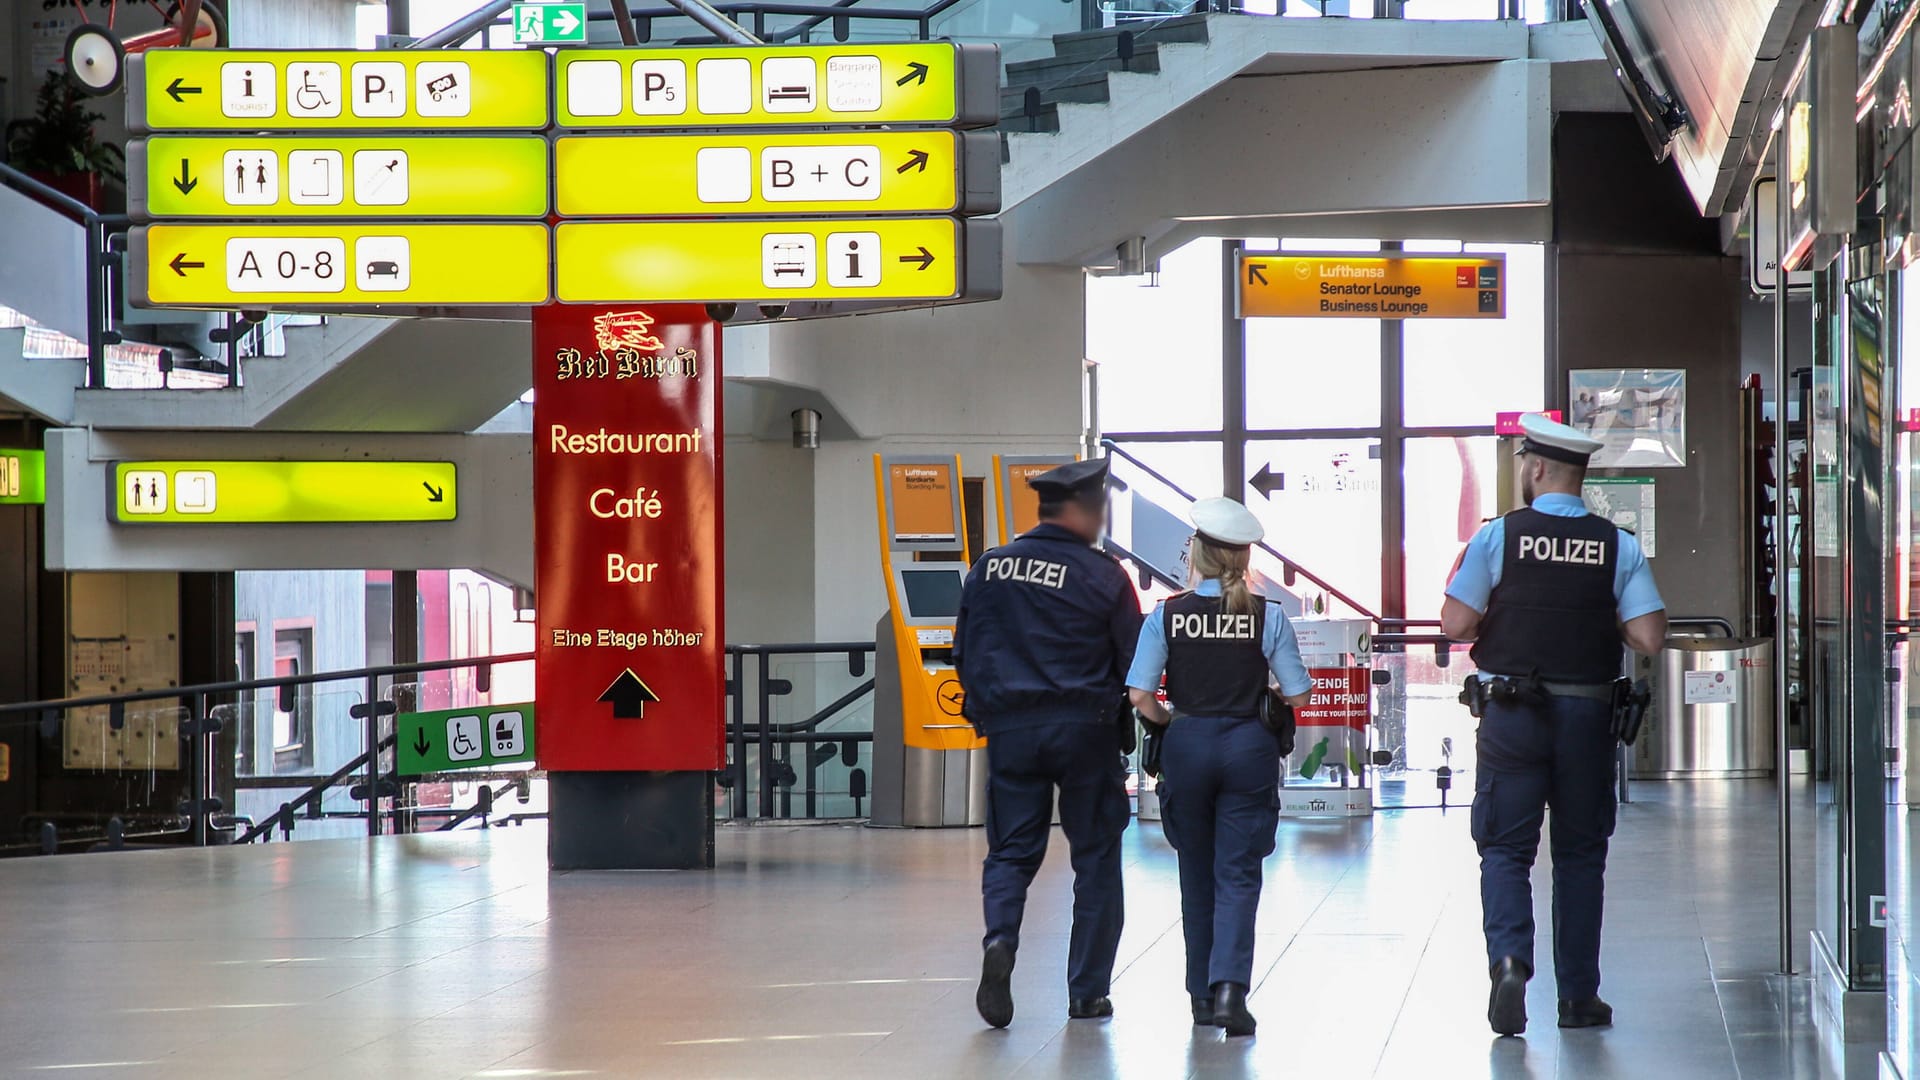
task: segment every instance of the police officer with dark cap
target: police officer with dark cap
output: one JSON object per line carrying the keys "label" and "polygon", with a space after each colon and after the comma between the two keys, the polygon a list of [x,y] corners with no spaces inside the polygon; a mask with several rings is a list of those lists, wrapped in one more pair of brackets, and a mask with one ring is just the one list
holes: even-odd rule
{"label": "police officer with dark cap", "polygon": [[1587,511],[1581,492],[1590,457],[1602,444],[1563,424],[1529,413],[1516,466],[1525,507],[1485,525],[1468,544],[1446,590],[1441,622],[1448,637],[1474,643],[1471,654],[1479,670],[1464,695],[1479,717],[1476,785],[1469,826],[1480,851],[1483,918],[1491,975],[1489,1022],[1498,1035],[1520,1035],[1526,1030],[1526,984],[1534,972],[1534,909],[1530,884],[1546,807],[1551,807],[1553,948],[1560,1028],[1610,1026],[1613,1010],[1598,994],[1605,861],[1615,819],[1615,703],[1625,644],[1640,653],[1656,654],[1664,644],[1667,614],[1641,547],[1634,535]]}
{"label": "police officer with dark cap", "polygon": [[1094,547],[1105,531],[1107,461],[1071,462],[1028,481],[1039,497],[1040,525],[978,559],[965,582],[954,638],[954,663],[965,694],[966,716],[988,741],[987,856],[983,864],[984,958],[976,1004],[982,1018],[996,1029],[1010,1024],[1014,1010],[1010,985],[1027,891],[1046,854],[1058,789],[1059,820],[1070,848],[1075,880],[1067,979],[1069,1017],[1083,1019],[1111,1016],[1110,983],[1123,920],[1120,839],[1129,819],[1121,719],[1127,743],[1134,731],[1123,688],[1142,620],[1135,586],[1117,562]]}
{"label": "police officer with dark cap", "polygon": [[[1278,603],[1253,592],[1248,583],[1250,547],[1265,535],[1261,523],[1243,504],[1224,497],[1196,502],[1191,514],[1196,531],[1190,551],[1192,589],[1164,600],[1146,622],[1127,682],[1144,721],[1163,731],[1161,792],[1163,828],[1178,854],[1187,967],[1186,984],[1196,1024],[1222,1027],[1228,1036],[1252,1035],[1257,1025],[1246,1004],[1254,961],[1254,928],[1264,860],[1274,849],[1278,819],[1279,737],[1261,717],[1273,681],[1291,706],[1307,705],[1312,685],[1290,622]],[[1155,696],[1164,672],[1167,697],[1179,712],[1172,716]]]}

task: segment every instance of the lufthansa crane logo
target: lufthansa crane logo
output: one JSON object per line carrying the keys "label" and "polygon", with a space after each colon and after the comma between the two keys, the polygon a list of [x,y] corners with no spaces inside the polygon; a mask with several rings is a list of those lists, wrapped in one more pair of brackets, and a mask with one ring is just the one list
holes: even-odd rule
{"label": "lufthansa crane logo", "polygon": [[936,697],[940,710],[948,716],[958,717],[962,715],[964,706],[964,690],[956,679],[949,678],[943,681],[936,689]]}

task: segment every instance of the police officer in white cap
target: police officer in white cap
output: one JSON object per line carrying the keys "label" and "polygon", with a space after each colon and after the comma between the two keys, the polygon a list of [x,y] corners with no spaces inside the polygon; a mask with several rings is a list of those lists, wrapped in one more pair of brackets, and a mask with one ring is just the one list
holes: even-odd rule
{"label": "police officer in white cap", "polygon": [[1599,997],[1603,882],[1608,843],[1615,824],[1613,686],[1622,671],[1623,645],[1653,655],[1665,644],[1666,611],[1637,538],[1588,510],[1581,494],[1589,460],[1602,444],[1541,414],[1523,416],[1517,470],[1525,507],[1486,524],[1469,542],[1446,589],[1441,625],[1449,638],[1475,642],[1471,654],[1478,668],[1466,692],[1480,719],[1471,831],[1480,851],[1483,921],[1492,981],[1488,1021],[1499,1035],[1520,1035],[1526,1029],[1526,983],[1535,970],[1533,905],[1530,883],[1546,807],[1553,807],[1550,841],[1553,861],[1553,952],[1561,1028],[1603,1027],[1612,1023],[1612,1008]]}
{"label": "police officer in white cap", "polygon": [[[1186,983],[1196,1024],[1221,1026],[1229,1036],[1252,1035],[1256,1023],[1246,1004],[1253,964],[1254,929],[1264,858],[1273,851],[1278,818],[1279,741],[1259,717],[1272,680],[1291,705],[1306,705],[1312,687],[1290,623],[1279,604],[1252,592],[1247,581],[1251,546],[1265,535],[1261,523],[1245,506],[1229,498],[1200,500],[1191,511],[1196,531],[1190,550],[1191,590],[1164,600],[1144,624],[1127,681],[1134,704],[1148,724],[1165,725],[1161,791],[1164,830],[1178,854],[1187,963]],[[1174,715],[1155,698],[1163,676]]]}

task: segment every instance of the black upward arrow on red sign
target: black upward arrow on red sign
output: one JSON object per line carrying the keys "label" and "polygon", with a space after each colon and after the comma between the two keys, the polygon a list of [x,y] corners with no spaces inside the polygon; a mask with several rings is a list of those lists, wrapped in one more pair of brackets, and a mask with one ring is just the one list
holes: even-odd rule
{"label": "black upward arrow on red sign", "polygon": [[612,704],[612,715],[617,719],[641,719],[644,715],[644,708],[647,703],[656,703],[661,699],[629,668],[624,670],[599,697],[597,701]]}

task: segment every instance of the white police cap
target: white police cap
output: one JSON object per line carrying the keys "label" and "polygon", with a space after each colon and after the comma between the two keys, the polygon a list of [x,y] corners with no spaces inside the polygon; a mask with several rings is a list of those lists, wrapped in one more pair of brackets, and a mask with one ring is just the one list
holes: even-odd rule
{"label": "white police cap", "polygon": [[1528,413],[1521,416],[1520,423],[1524,437],[1520,452],[1570,464],[1586,465],[1593,454],[1602,448],[1603,444],[1574,428],[1537,413]]}
{"label": "white police cap", "polygon": [[1200,500],[1192,507],[1191,518],[1197,532],[1203,537],[1224,546],[1235,547],[1248,546],[1264,538],[1264,527],[1255,515],[1241,503],[1229,498],[1217,497]]}

